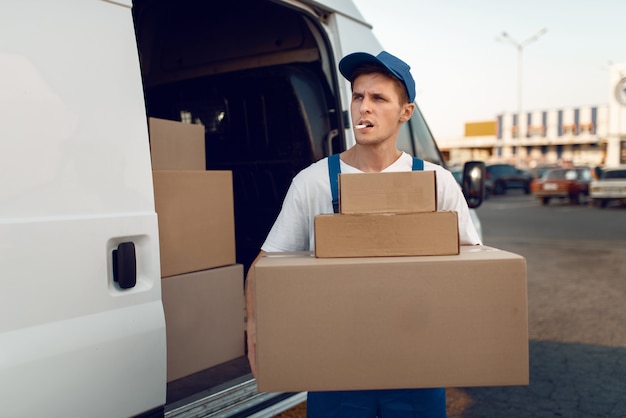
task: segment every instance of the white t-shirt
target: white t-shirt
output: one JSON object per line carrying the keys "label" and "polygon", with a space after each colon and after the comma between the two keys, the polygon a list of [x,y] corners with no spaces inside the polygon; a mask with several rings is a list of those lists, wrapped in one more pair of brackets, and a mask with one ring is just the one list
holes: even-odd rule
{"label": "white t-shirt", "polygon": [[[332,197],[328,169],[328,159],[324,158],[304,169],[294,177],[284,200],[281,210],[262,247],[265,252],[313,251],[315,247],[314,242],[314,219],[317,214],[333,214]],[[435,170],[437,180],[437,211],[456,211],[458,215],[460,241],[461,245],[474,245],[481,244],[480,239],[471,220],[467,203],[457,182],[449,171],[438,165],[424,161],[424,170]],[[412,171],[413,157],[404,152],[397,160],[382,172]],[[341,161],[341,173],[360,173],[361,171]]]}

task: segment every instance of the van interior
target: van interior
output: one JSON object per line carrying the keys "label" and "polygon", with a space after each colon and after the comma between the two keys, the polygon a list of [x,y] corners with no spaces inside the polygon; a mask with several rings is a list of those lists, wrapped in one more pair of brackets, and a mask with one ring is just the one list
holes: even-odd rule
{"label": "van interior", "polygon": [[211,2],[187,0],[172,2],[150,0],[135,2],[134,12],[148,116],[204,125],[205,129],[206,169],[211,170],[232,170],[233,176],[237,262],[248,268],[255,257],[277,214],[291,180],[298,171],[332,152],[341,152],[339,137],[332,141],[332,132],[337,132],[340,116],[335,111],[338,99],[322,68],[324,59],[317,35],[312,32],[313,24],[301,13],[267,1],[249,0],[233,2]]}
{"label": "van interior", "polygon": [[[133,10],[147,114],[152,117],[203,125],[205,130],[206,170],[232,170],[237,263],[243,264],[246,272],[256,256],[278,213],[291,180],[300,170],[329,154],[342,151],[341,116],[337,111],[338,106],[337,87],[324,71],[324,66],[335,67],[315,23],[301,11],[263,0],[252,0],[211,2],[195,0],[164,1],[160,0],[134,0]],[[250,372],[246,358],[241,358],[168,384],[167,404],[242,376]]]}

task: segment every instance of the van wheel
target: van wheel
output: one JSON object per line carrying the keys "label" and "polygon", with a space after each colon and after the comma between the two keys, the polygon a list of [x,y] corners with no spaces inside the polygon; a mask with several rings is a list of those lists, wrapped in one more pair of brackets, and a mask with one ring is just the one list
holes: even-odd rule
{"label": "van wheel", "polygon": [[494,194],[497,195],[501,195],[506,193],[506,188],[504,183],[502,182],[496,182],[496,183],[494,186]]}
{"label": "van wheel", "polygon": [[570,199],[570,204],[575,205],[581,204],[580,203],[580,193],[576,193],[571,195],[570,194],[569,201]]}
{"label": "van wheel", "polygon": [[544,197],[540,199],[542,200],[541,201],[542,205],[548,205],[550,201],[550,197]]}

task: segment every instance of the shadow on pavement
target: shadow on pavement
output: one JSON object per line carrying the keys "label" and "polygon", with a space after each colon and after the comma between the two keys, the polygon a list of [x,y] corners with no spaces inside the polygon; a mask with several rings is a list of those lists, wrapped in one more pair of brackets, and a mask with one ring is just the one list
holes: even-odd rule
{"label": "shadow on pavement", "polygon": [[545,341],[530,341],[530,386],[478,388],[452,388],[447,390],[449,418],[504,417],[626,417],[626,348],[574,343],[565,343]]}

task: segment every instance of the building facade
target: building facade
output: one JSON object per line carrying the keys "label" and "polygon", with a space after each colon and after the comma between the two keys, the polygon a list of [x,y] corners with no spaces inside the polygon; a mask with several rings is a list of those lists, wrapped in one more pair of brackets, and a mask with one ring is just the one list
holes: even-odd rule
{"label": "building facade", "polygon": [[611,65],[610,72],[608,105],[586,106],[530,111],[521,114],[505,113],[497,115],[495,120],[466,123],[464,137],[454,140],[440,141],[441,148],[451,165],[471,160],[481,160],[487,162],[507,162],[523,168],[531,168],[544,164],[570,163],[576,165],[601,166],[613,166],[626,163],[626,64]]}

